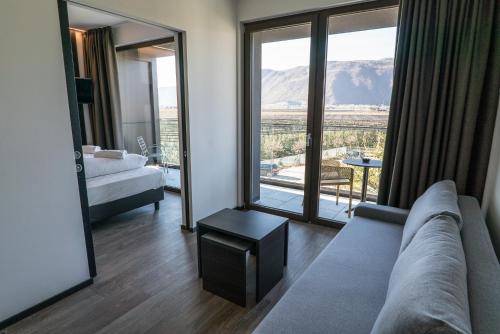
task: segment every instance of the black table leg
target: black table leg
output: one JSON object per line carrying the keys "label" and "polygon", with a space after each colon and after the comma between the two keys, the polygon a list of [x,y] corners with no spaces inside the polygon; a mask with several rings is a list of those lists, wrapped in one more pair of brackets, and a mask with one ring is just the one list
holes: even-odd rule
{"label": "black table leg", "polygon": [[283,264],[286,263],[284,248],[285,250],[286,228],[286,224],[277,229],[260,241],[256,243],[256,299],[257,303],[280,281],[283,276]]}
{"label": "black table leg", "polygon": [[[367,188],[369,172],[369,168],[367,167],[363,167],[362,187],[361,190],[361,197],[360,201],[362,202],[366,202],[367,194]],[[343,212],[348,213],[349,213],[349,211],[348,209]],[[351,211],[352,211],[356,208],[352,206]]]}
{"label": "black table leg", "polygon": [[288,220],[285,224],[285,235],[284,252],[284,266],[287,266],[288,254],[288,249],[289,231],[289,224]]}
{"label": "black table leg", "polygon": [[367,188],[369,172],[369,168],[367,167],[363,167],[363,176],[362,185],[361,198],[361,202],[366,202],[367,192]]}

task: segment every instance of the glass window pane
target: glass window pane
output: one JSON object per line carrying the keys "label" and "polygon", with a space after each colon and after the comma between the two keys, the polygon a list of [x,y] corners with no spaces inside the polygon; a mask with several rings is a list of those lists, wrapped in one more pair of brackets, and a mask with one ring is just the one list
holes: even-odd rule
{"label": "glass window pane", "polygon": [[[354,198],[351,207],[362,199],[364,168],[346,164],[346,159],[354,159],[361,162],[361,158],[370,158],[372,163],[382,159],[391,97],[398,8],[391,8],[329,17],[329,29],[323,117],[319,213],[320,218],[348,221],[350,215],[349,206],[351,194]],[[373,167],[368,170],[366,187],[367,199],[374,201],[378,193],[380,168]]]}
{"label": "glass window pane", "polygon": [[311,24],[308,23],[252,33],[251,38],[252,67],[251,71],[252,85],[251,136],[252,140],[251,159],[251,201],[260,205],[301,214],[303,213],[307,119],[311,31]]}
{"label": "glass window pane", "polygon": [[165,155],[169,168],[168,173],[166,173],[166,185],[175,188],[180,189],[180,161],[179,126],[179,117],[177,105],[177,83],[176,60],[177,55],[175,47],[175,43],[168,43],[157,47],[165,51],[165,55],[161,57],[156,58],[158,89],[159,121],[160,135],[160,143]]}
{"label": "glass window pane", "polygon": [[[180,189],[180,174],[179,127],[177,105],[177,90],[176,55],[175,42],[135,48],[117,52],[117,56],[122,114],[122,124],[124,136],[125,148],[129,153],[149,155],[148,164],[169,164],[168,173],[166,172],[166,186]],[[142,137],[147,147],[147,153],[140,148],[138,142],[138,137]]]}

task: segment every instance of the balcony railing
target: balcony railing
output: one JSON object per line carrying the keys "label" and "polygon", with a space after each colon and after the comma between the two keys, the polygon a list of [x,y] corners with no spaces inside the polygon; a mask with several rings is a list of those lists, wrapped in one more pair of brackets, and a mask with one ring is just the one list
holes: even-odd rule
{"label": "balcony railing", "polygon": [[[382,160],[386,134],[386,130],[389,111],[388,106],[357,106],[336,106],[324,111],[322,133],[322,165],[335,165],[342,166],[342,160],[349,158],[358,158],[364,156]],[[260,159],[261,165],[277,165],[279,171],[271,175],[261,172],[261,183],[270,184],[297,189],[304,189],[305,159],[307,124],[307,112],[303,110],[262,110],[260,146]],[[380,169],[370,169],[368,181],[368,200],[376,200],[379,185]],[[362,168],[354,167],[353,197],[360,197],[362,181]],[[330,194],[333,190],[326,188],[322,188],[321,193]],[[347,190],[342,190],[342,195],[347,195]]]}

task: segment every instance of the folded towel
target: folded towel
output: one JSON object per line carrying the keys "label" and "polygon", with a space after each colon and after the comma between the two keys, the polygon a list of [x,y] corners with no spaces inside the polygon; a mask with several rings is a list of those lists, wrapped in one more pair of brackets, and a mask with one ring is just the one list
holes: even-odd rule
{"label": "folded towel", "polygon": [[83,153],[86,154],[94,154],[96,152],[101,150],[101,148],[100,146],[88,145],[83,145],[82,148]]}
{"label": "folded towel", "polygon": [[102,150],[94,153],[94,158],[99,158],[118,159],[125,159],[123,158],[127,155],[127,151],[125,150]]}
{"label": "folded towel", "polygon": [[131,153],[133,154],[128,154],[122,159],[111,159],[95,158],[93,155],[89,157],[84,157],[85,171],[86,178],[92,178],[104,175],[114,174],[135,169],[139,169],[144,167],[148,159],[146,157]]}

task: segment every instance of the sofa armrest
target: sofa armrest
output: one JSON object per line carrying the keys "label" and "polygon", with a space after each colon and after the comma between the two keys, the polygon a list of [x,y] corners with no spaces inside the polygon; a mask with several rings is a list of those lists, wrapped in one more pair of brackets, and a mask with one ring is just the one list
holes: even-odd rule
{"label": "sofa armrest", "polygon": [[366,218],[404,225],[409,214],[409,210],[393,207],[373,204],[362,202],[357,205],[354,210],[354,216],[358,216]]}

